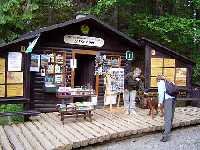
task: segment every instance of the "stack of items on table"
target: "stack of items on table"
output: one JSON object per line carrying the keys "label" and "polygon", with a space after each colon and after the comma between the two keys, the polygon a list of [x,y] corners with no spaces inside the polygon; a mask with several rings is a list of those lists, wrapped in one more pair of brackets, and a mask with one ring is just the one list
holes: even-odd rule
{"label": "stack of items on table", "polygon": [[70,103],[66,105],[67,104],[57,104],[57,107],[58,111],[62,112],[67,111],[72,111],[79,110],[77,111],[86,110],[90,110],[94,109],[94,106],[92,102],[77,102],[75,103]]}
{"label": "stack of items on table", "polygon": [[95,93],[93,89],[79,88],[64,87],[59,87],[57,91],[59,93],[65,93],[67,95],[94,95]]}

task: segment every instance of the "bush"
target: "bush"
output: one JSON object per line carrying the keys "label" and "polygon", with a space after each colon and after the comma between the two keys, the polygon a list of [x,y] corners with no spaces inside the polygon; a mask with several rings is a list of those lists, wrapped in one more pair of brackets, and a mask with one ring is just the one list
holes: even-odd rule
{"label": "bush", "polygon": [[[5,105],[0,105],[0,112],[12,112],[23,111],[23,105],[21,104],[7,104]],[[11,123],[16,123],[23,122],[24,120],[23,116],[14,116],[8,117],[4,116],[6,117],[0,117],[0,125],[4,125],[10,123],[9,121],[11,121]]]}

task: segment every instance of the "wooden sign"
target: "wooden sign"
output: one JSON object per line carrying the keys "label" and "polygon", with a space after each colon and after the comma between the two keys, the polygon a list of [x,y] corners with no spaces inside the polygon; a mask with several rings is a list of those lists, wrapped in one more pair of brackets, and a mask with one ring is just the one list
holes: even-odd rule
{"label": "wooden sign", "polygon": [[23,95],[23,84],[18,84],[14,85],[7,85],[7,97],[24,96]]}
{"label": "wooden sign", "polygon": [[151,67],[155,67],[153,68],[159,67],[163,67],[163,58],[151,58]]}
{"label": "wooden sign", "polygon": [[175,67],[175,59],[170,59],[164,58],[164,67]]}
{"label": "wooden sign", "polygon": [[64,38],[64,42],[68,44],[72,44],[83,45],[89,46],[102,47],[104,44],[104,40],[102,38],[90,37],[86,36],[74,35],[65,35]]}

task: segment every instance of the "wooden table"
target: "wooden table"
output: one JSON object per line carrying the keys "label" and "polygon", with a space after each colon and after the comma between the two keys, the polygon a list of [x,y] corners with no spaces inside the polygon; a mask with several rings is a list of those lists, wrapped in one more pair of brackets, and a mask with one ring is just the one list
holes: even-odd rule
{"label": "wooden table", "polygon": [[66,106],[66,109],[61,111],[61,109],[60,111],[58,107],[58,112],[60,113],[61,119],[61,120],[64,126],[64,119],[67,118],[71,118],[75,117],[77,119],[79,117],[83,117],[85,120],[88,116],[90,123],[92,120],[92,115],[93,115],[92,113],[93,109],[88,109],[90,108],[80,110],[77,106],[68,108]]}

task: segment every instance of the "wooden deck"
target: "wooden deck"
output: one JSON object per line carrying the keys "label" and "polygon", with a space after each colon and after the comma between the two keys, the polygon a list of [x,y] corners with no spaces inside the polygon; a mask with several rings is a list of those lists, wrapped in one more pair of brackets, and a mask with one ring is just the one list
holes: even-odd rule
{"label": "wooden deck", "polygon": [[[126,115],[122,113],[121,109],[111,113],[105,110],[99,109],[100,110],[95,110],[92,123],[87,121],[81,118],[77,120],[72,118],[68,119],[65,119],[65,123],[63,126],[58,113],[52,113],[42,114],[38,117],[32,118],[32,121],[21,124],[12,125],[0,126],[0,149],[10,150],[14,149],[19,150],[27,149],[25,150],[38,150],[63,149],[68,150],[73,148],[77,148],[82,146],[86,146],[91,144],[98,143],[124,137],[126,136],[162,130],[163,124],[163,119],[158,116],[154,119],[151,119],[147,114],[147,110],[138,109],[137,115]],[[200,108],[192,107],[177,107],[175,112],[175,116],[173,124],[173,127],[190,126],[188,125],[200,124]]]}

